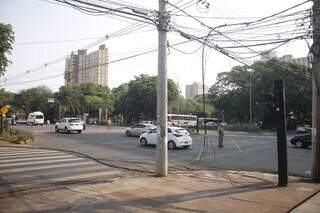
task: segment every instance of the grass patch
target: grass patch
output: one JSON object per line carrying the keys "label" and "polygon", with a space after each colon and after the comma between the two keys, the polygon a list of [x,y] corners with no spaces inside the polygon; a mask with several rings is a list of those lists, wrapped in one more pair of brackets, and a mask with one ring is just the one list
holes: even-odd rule
{"label": "grass patch", "polygon": [[10,127],[6,129],[5,128],[2,134],[0,135],[2,139],[6,140],[13,143],[24,144],[25,144],[29,142],[34,140],[34,137],[30,132],[20,129]]}

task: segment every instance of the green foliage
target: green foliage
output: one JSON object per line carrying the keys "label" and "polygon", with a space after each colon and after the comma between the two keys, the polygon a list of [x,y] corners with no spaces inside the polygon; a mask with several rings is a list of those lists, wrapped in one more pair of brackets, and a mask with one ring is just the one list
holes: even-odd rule
{"label": "green foliage", "polygon": [[30,132],[20,129],[9,127],[7,130],[2,133],[2,137],[6,140],[10,141],[11,142],[17,142],[22,141],[26,142],[28,140],[34,140],[34,137]]}
{"label": "green foliage", "polygon": [[111,113],[113,109],[113,97],[109,89],[100,85],[89,83],[83,83],[79,85],[64,86],[63,85],[55,95],[62,109],[62,116],[75,116],[83,113],[84,112],[89,113],[91,117],[97,116],[99,108],[108,109]]}
{"label": "green foliage", "polygon": [[[199,117],[204,117],[204,112],[202,96],[196,97],[192,99],[185,99],[185,98],[181,96],[180,98],[179,105],[179,114],[189,114],[196,115]],[[214,108],[213,107],[210,103],[206,102],[206,109],[207,117],[211,117],[212,116],[214,112]]]}
{"label": "green foliage", "polygon": [[11,63],[7,58],[6,54],[11,54],[12,46],[12,45],[14,41],[14,33],[10,24],[6,24],[0,23],[0,75],[1,77],[4,73],[7,66]]}
{"label": "green foliage", "polygon": [[[120,114],[124,116],[128,124],[133,120],[150,119],[156,120],[157,98],[157,77],[153,77],[146,75],[142,74],[142,75],[135,77],[135,79],[126,84],[121,85],[117,88],[113,89],[115,100],[115,109],[114,114]],[[175,100],[177,100],[178,95],[178,91],[177,87],[173,81],[170,78],[168,81],[168,105],[171,109]]]}
{"label": "green foliage", "polygon": [[287,118],[296,123],[311,123],[311,79],[312,77],[310,68],[300,65],[279,61],[274,59],[266,62],[261,61],[254,63],[251,70],[245,66],[236,66],[229,72],[220,73],[218,80],[209,90],[209,97],[210,101],[215,107],[222,117],[223,114],[226,121],[231,122],[248,123],[249,119],[250,97],[250,74],[252,85],[252,108],[254,121],[258,122],[262,121],[266,128],[270,128],[273,122],[272,113],[268,105],[270,101],[267,97],[274,89],[274,80],[279,79],[283,79],[285,83],[286,103]]}
{"label": "green foliage", "polygon": [[50,89],[44,86],[40,86],[40,87],[33,88],[20,91],[20,93],[14,95],[14,97],[11,103],[14,107],[15,112],[21,112],[16,114],[22,114],[27,115],[32,112],[36,111],[40,111],[44,113],[46,119],[50,119],[53,115],[54,106],[52,103],[48,103],[48,98],[52,98],[54,95]]}

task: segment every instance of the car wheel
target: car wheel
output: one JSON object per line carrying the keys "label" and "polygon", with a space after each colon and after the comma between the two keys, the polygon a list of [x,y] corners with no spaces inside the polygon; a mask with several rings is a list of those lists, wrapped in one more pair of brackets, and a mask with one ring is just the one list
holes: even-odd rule
{"label": "car wheel", "polygon": [[57,126],[55,126],[55,132],[59,132],[59,130]]}
{"label": "car wheel", "polygon": [[143,146],[147,146],[148,144],[146,139],[145,138],[141,138],[140,140],[140,144]]}
{"label": "car wheel", "polygon": [[69,133],[69,131],[67,127],[64,128],[64,133]]}
{"label": "car wheel", "polygon": [[175,142],[173,141],[169,141],[168,144],[168,149],[171,150],[175,149],[176,147]]}
{"label": "car wheel", "polygon": [[130,131],[126,131],[126,136],[129,136],[127,137],[131,136]]}
{"label": "car wheel", "polygon": [[83,132],[81,130],[77,130],[77,133],[81,134],[79,133]]}
{"label": "car wheel", "polygon": [[295,147],[298,148],[303,148],[304,147],[304,143],[302,141],[298,140],[297,142],[296,140]]}

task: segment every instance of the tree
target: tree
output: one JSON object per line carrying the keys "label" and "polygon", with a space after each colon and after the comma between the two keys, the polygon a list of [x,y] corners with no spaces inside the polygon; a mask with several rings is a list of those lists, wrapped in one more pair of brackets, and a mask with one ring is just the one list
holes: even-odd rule
{"label": "tree", "polygon": [[44,86],[40,86],[40,87],[23,90],[18,93],[14,95],[14,97],[12,101],[12,104],[17,112],[25,116],[34,111],[40,111],[44,113],[46,117],[46,119],[52,119],[52,116],[54,116],[52,111],[54,107],[51,103],[48,103],[48,98],[50,98],[54,97],[54,95],[50,89]]}
{"label": "tree", "polygon": [[[115,112],[116,112],[124,116],[127,123],[144,119],[149,119],[156,120],[157,100],[157,92],[156,94],[157,86],[157,77],[155,76],[153,77],[143,74],[134,78],[136,79],[131,81],[127,84],[124,84],[113,90],[115,98]],[[168,108],[172,107],[174,102],[178,96],[178,90],[173,80],[169,79],[168,82]]]}
{"label": "tree", "polygon": [[63,116],[76,116],[80,114],[84,111],[85,106],[84,105],[85,101],[83,96],[81,92],[80,91],[79,86],[75,85],[71,85],[73,86],[64,86],[60,87],[58,92],[56,93],[55,94],[55,99],[56,99],[59,106],[62,114],[59,115]]}
{"label": "tree", "polygon": [[[192,99],[185,99],[182,95],[180,98],[180,104],[179,102],[180,108],[180,114],[189,114],[196,115],[199,117],[204,117],[204,111],[203,104],[202,95],[198,95],[200,96],[197,96]],[[213,106],[208,102],[206,102],[206,116],[209,117],[213,116],[214,110]]]}
{"label": "tree", "polygon": [[11,63],[7,58],[6,54],[11,54],[12,46],[12,45],[14,41],[14,33],[10,24],[6,24],[0,23],[0,76],[2,76],[4,74],[5,70],[9,63]]}
{"label": "tree", "polygon": [[86,111],[92,116],[96,116],[97,118],[99,109],[108,109],[108,112],[112,114],[114,101],[111,91],[107,88],[97,84],[87,83],[83,83],[79,85],[79,87],[80,91],[84,98],[84,103]]}
{"label": "tree", "polygon": [[279,79],[283,79],[285,83],[286,99],[286,108],[288,120],[298,123],[311,123],[311,81],[312,77],[310,68],[304,66],[276,60],[276,58],[265,62],[260,61],[253,64],[251,68],[244,66],[236,66],[229,72],[220,73],[217,82],[209,89],[209,94],[210,103],[214,104],[217,111],[224,112],[225,120],[229,122],[247,122],[249,121],[250,75],[252,84],[252,101],[253,117],[256,122],[262,121],[266,128],[270,128],[273,122],[272,121],[269,95],[273,93],[274,84],[274,80]]}

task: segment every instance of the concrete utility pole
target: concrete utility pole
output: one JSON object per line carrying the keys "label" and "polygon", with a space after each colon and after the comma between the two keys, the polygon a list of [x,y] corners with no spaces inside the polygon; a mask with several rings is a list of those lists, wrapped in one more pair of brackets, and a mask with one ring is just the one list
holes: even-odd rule
{"label": "concrete utility pole", "polygon": [[312,163],[311,176],[313,180],[320,180],[320,0],[313,0],[313,44],[310,51],[312,55],[312,60],[313,84],[313,88],[312,111],[312,150],[313,158]]}
{"label": "concrete utility pole", "polygon": [[158,71],[157,94],[157,133],[157,145],[156,162],[157,176],[164,177],[168,175],[168,160],[167,137],[167,35],[169,18],[166,9],[166,0],[159,0],[159,14],[158,35]]}

